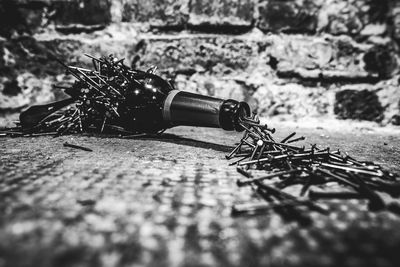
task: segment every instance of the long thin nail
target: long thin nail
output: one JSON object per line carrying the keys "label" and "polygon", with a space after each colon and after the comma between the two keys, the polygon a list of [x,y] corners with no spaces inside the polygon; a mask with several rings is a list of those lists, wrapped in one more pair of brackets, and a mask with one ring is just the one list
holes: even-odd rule
{"label": "long thin nail", "polygon": [[73,148],[82,150],[90,152],[94,151],[93,150],[89,148],[78,145],[67,143],[69,142],[65,142],[63,145],[63,146]]}
{"label": "long thin nail", "polygon": [[280,143],[286,143],[286,141],[287,141],[291,138],[296,135],[296,132],[294,132],[292,133],[283,139]]}

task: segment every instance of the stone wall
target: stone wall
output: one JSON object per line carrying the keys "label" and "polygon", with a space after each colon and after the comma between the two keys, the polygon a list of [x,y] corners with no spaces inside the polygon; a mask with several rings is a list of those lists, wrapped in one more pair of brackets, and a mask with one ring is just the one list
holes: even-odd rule
{"label": "stone wall", "polygon": [[400,124],[399,53],[398,45],[400,41],[400,4],[394,0],[218,0],[212,1],[193,0],[3,0],[0,5],[0,114],[16,113],[31,103],[40,103],[62,98],[62,93],[52,88],[52,84],[72,80],[51,56],[54,52],[61,59],[71,64],[89,66],[91,61],[82,54],[87,53],[97,56],[111,54],[125,58],[125,63],[134,67],[147,69],[152,65],[158,66],[159,74],[174,81],[178,88],[217,96],[244,99],[264,116],[278,116],[289,119],[303,118],[309,116],[333,117],[376,121],[385,124]]}

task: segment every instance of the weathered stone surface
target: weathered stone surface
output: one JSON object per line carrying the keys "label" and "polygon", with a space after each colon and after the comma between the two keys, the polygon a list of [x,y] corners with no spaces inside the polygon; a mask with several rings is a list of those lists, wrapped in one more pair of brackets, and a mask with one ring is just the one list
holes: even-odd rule
{"label": "weathered stone surface", "polygon": [[[301,80],[309,80],[333,82],[345,82],[375,81],[382,70],[382,69],[367,68],[365,61],[369,59],[367,53],[374,55],[373,50],[381,51],[371,44],[364,44],[356,43],[353,39],[343,36],[339,37],[335,37],[328,35],[321,37],[298,35],[273,35],[266,38],[268,45],[265,46],[265,51],[269,57],[273,59],[275,68],[279,76],[287,78],[298,78]],[[397,58],[394,52],[389,52],[385,50],[381,53],[386,53],[391,55],[393,62],[392,66],[397,64]],[[378,60],[383,61],[380,57]],[[375,59],[377,57],[371,56]]]}
{"label": "weathered stone surface", "polygon": [[62,69],[60,65],[56,61],[52,59],[51,54],[55,52],[33,38],[28,36],[24,36],[13,39],[0,41],[0,71],[3,75],[13,77],[19,72],[30,72],[39,78],[48,75],[54,75]]}
{"label": "weathered stone surface", "polygon": [[51,52],[44,45],[37,42],[34,38],[28,37],[20,37],[18,38],[0,42],[0,110],[12,112],[19,111],[21,108],[34,103],[44,103],[56,99],[57,93],[53,92],[51,84],[57,80],[57,77],[61,77],[64,72],[61,66],[50,57]]}
{"label": "weathered stone surface", "polygon": [[381,81],[375,84],[362,84],[346,85],[337,89],[336,99],[334,101],[334,111],[338,116],[340,118],[348,118],[353,119],[378,121],[385,125],[388,124],[392,124],[399,125],[400,111],[400,91],[399,76],[395,75],[392,79]]}
{"label": "weathered stone surface", "polygon": [[317,29],[318,19],[317,15],[320,7],[320,1],[303,0],[301,1],[293,0],[287,1],[271,0],[269,1],[261,1],[258,5],[259,23],[258,27],[263,31],[282,32],[313,32]]}
{"label": "weathered stone surface", "polygon": [[331,82],[345,82],[375,81],[380,77],[387,77],[397,70],[397,57],[394,50],[388,50],[382,47],[371,44],[360,44],[347,37],[335,37],[331,36],[319,37],[299,35],[289,35],[282,34],[268,36],[260,35],[225,36],[217,35],[180,35],[150,36],[145,38],[140,42],[141,46],[139,50],[141,57],[138,63],[142,65],[149,64],[159,65],[162,71],[169,69],[185,69],[192,73],[200,71],[210,71],[217,74],[228,74],[233,71],[253,71],[256,64],[259,69],[269,67],[275,69],[280,77],[287,78],[298,78],[302,80],[311,80]]}
{"label": "weathered stone surface", "polygon": [[284,78],[294,80],[308,81],[330,83],[357,83],[368,82],[373,83],[379,81],[378,75],[372,74],[362,71],[352,71],[344,70],[340,71],[328,70],[309,70],[301,68],[295,69],[288,69],[278,70],[277,74],[280,78]]}
{"label": "weathered stone surface", "polygon": [[367,51],[363,57],[365,65],[365,69],[370,72],[378,74],[380,78],[386,79],[391,77],[398,72],[399,60],[397,50],[397,46],[396,48],[389,46],[381,46],[377,45],[379,46],[375,46]]}
{"label": "weathered stone surface", "polygon": [[140,22],[149,24],[154,27],[176,27],[182,29],[188,20],[189,8],[189,0],[181,0],[177,1],[171,0],[151,0],[147,1],[135,0],[119,0],[113,1],[111,9],[114,22],[115,21],[130,22]]}
{"label": "weathered stone surface", "polygon": [[207,35],[168,35],[163,37],[159,36],[150,36],[145,38],[139,42],[138,53],[141,57],[137,66],[147,66],[150,64],[158,65],[162,72],[186,71],[191,73],[198,72],[211,72],[209,73],[228,74],[235,70],[244,70],[248,68],[252,59],[257,58],[257,43],[229,36]]}
{"label": "weathered stone surface", "polygon": [[331,113],[332,101],[334,94],[332,91],[326,91],[326,89],[321,87],[307,87],[294,83],[282,84],[278,84],[271,82],[266,82],[263,86],[259,87],[252,97],[256,104],[256,109],[262,116],[267,117],[276,116],[294,118],[303,118],[307,116],[314,117],[328,115]]}
{"label": "weathered stone surface", "polygon": [[318,15],[318,31],[324,32],[328,32],[335,35],[345,34],[352,35],[357,35],[367,26],[372,23],[387,23],[389,10],[390,1],[386,0],[348,1],[326,0],[328,1],[323,1],[323,5],[322,5]]}
{"label": "weathered stone surface", "polygon": [[200,94],[213,96],[218,97],[224,99],[234,99],[242,101],[251,101],[250,91],[248,91],[243,83],[239,83],[231,78],[218,77],[212,76],[205,74],[199,74],[195,74],[190,76],[179,74],[174,80],[174,84],[177,89],[182,90],[188,91]]}
{"label": "weathered stone surface", "polygon": [[396,1],[395,1],[393,5],[393,6],[391,14],[393,22],[393,37],[398,41],[400,41],[400,3]]}
{"label": "weathered stone surface", "polygon": [[[42,43],[31,37],[20,37],[13,39],[0,41],[0,110],[11,112],[19,111],[21,108],[34,103],[43,103],[65,97],[62,92],[56,90],[52,90],[52,84],[58,82],[71,80],[64,75],[65,70],[52,56],[56,50]],[[61,54],[56,55],[64,61],[67,57]]]}
{"label": "weathered stone surface", "polygon": [[[55,60],[54,56],[69,65],[77,65],[92,68],[92,62],[89,58],[85,57],[83,53],[87,53],[97,56],[102,56],[112,54],[120,58],[126,58],[127,63],[131,62],[134,54],[135,40],[136,32],[129,27],[115,31],[114,27],[109,27],[97,36],[92,34],[82,34],[68,37],[55,33],[48,33],[36,36],[36,38],[28,37],[20,37],[16,39],[6,40],[0,41],[0,72],[2,79],[0,82],[0,110],[18,111],[20,108],[30,104],[47,102],[65,96],[57,90],[52,90],[51,85],[58,82],[67,81],[71,81],[71,77],[63,75],[66,72],[64,67]],[[109,32],[118,32],[121,34],[112,34]]]}
{"label": "weathered stone surface", "polygon": [[254,20],[254,10],[255,6],[254,1],[248,0],[241,1],[223,0],[212,1],[202,0],[193,0],[190,5],[189,26],[251,26]]}
{"label": "weathered stone surface", "polygon": [[360,33],[361,36],[382,36],[386,34],[388,30],[388,25],[386,24],[381,23],[379,24],[370,24],[366,25]]}
{"label": "weathered stone surface", "polygon": [[384,109],[384,116],[383,123],[388,124],[386,123],[391,123],[395,125],[400,125],[400,80],[399,82],[400,76],[396,75],[396,76],[389,80],[383,81],[377,84],[373,88],[377,93],[378,97],[381,104]]}
{"label": "weathered stone surface", "polygon": [[52,1],[52,7],[55,13],[54,15],[54,19],[57,24],[65,25],[74,24],[92,25],[101,24],[107,24],[111,21],[110,6],[110,0],[71,0],[69,1]]}
{"label": "weathered stone surface", "polygon": [[336,93],[335,99],[334,112],[339,118],[344,119],[353,119],[373,121],[381,121],[384,117],[384,108],[379,100],[377,93],[366,89],[362,90],[344,89]]}
{"label": "weathered stone surface", "polygon": [[26,33],[31,34],[43,30],[44,27],[55,24],[61,31],[68,32],[93,31],[99,29],[99,25],[103,26],[109,23],[111,19],[110,10],[110,4],[109,0],[72,0],[68,1],[48,0],[18,0],[14,1],[6,0],[0,4],[0,34],[7,36]]}
{"label": "weathered stone surface", "polygon": [[0,2],[0,36],[4,36],[9,37],[20,34],[27,33],[31,34],[38,30],[46,24],[46,11],[47,1],[37,1],[5,0]]}
{"label": "weathered stone surface", "polygon": [[6,112],[18,111],[22,108],[34,103],[44,103],[59,99],[63,97],[63,93],[52,89],[52,85],[58,81],[65,80],[62,74],[57,77],[52,76],[39,78],[31,73],[19,73],[16,78],[10,78],[4,77],[0,78],[0,111]]}

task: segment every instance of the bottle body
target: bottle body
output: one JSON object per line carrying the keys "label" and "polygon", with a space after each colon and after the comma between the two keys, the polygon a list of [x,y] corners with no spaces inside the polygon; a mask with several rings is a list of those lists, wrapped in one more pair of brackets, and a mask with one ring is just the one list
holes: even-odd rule
{"label": "bottle body", "polygon": [[233,100],[226,100],[177,90],[166,80],[155,74],[155,68],[149,68],[148,72],[132,69],[123,64],[123,59],[119,60],[113,56],[98,58],[88,55],[93,61],[94,70],[64,65],[62,61],[58,61],[77,79],[71,87],[61,87],[71,98],[66,100],[33,107],[20,114],[21,125],[26,131],[35,132],[55,132],[59,135],[67,133],[72,133],[88,131],[93,132],[116,132],[125,134],[140,133],[156,133],[168,128],[181,125],[188,126],[213,127],[239,131],[243,130],[239,124],[240,117],[250,116],[250,108],[246,103]]}

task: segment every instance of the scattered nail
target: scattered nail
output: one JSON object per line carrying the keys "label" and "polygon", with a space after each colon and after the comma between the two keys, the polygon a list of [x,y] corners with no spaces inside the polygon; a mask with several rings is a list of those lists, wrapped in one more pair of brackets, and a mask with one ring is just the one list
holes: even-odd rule
{"label": "scattered nail", "polygon": [[89,148],[78,145],[67,143],[69,142],[65,142],[63,145],[64,147],[68,147],[76,149],[84,150],[85,151],[92,152],[93,150]]}

